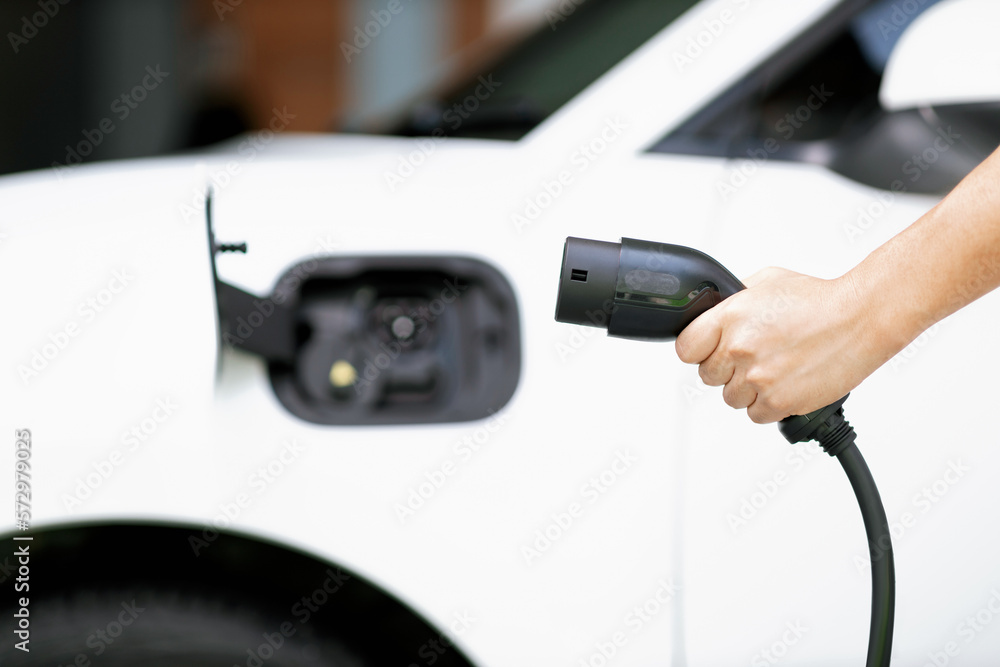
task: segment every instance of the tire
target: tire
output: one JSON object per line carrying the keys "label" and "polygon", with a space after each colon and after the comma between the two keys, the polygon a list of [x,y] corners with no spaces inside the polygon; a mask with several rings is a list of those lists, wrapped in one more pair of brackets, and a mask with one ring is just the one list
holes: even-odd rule
{"label": "tire", "polygon": [[192,592],[134,589],[122,589],[114,591],[79,591],[70,596],[41,601],[33,611],[32,640],[29,654],[12,648],[9,643],[0,650],[2,664],[72,665],[84,667],[88,662],[105,667],[174,667],[180,665],[200,667],[239,665],[245,667],[363,667],[366,663],[335,638],[323,638],[310,627],[291,622],[284,627],[290,630],[288,637],[281,633],[281,623],[244,604]]}
{"label": "tire", "polygon": [[[209,667],[426,667],[473,667],[452,641],[396,598],[351,571],[280,544],[208,529],[173,525],[112,524],[59,527],[31,532],[31,542],[14,542],[9,535],[0,537],[5,552],[0,557],[0,634],[7,638],[0,645],[0,665],[52,667]],[[28,598],[29,653],[15,648],[20,597]],[[19,570],[12,545],[30,545],[28,570]],[[14,592],[15,577],[23,576],[28,589]]]}

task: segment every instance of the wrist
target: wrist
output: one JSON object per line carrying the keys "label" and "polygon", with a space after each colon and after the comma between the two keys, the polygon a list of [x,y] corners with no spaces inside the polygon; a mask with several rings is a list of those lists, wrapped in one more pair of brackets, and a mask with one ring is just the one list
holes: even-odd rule
{"label": "wrist", "polygon": [[[862,349],[866,350],[874,365],[873,370],[896,355],[925,330],[939,320],[926,307],[926,301],[920,298],[919,289],[898,272],[888,267],[882,258],[870,256],[866,260],[836,280],[843,282],[843,291],[851,298],[852,307],[848,308],[849,316],[853,318],[855,337]],[[904,284],[893,284],[892,277],[901,278]]]}

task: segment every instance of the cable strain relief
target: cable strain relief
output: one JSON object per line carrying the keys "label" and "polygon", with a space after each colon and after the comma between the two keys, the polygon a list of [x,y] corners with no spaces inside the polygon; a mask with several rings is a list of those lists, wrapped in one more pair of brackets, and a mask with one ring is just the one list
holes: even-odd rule
{"label": "cable strain relief", "polygon": [[837,456],[856,441],[856,434],[848,420],[844,418],[843,409],[841,408],[831,415],[814,436],[824,451],[831,457]]}
{"label": "cable strain relief", "polygon": [[[814,440],[820,440],[821,436],[833,430],[843,419],[843,406],[849,394],[827,406],[804,415],[794,415],[781,420],[778,425],[780,432],[792,444]],[[831,423],[831,419],[838,414],[837,421]],[[835,446],[835,442],[830,445]]]}

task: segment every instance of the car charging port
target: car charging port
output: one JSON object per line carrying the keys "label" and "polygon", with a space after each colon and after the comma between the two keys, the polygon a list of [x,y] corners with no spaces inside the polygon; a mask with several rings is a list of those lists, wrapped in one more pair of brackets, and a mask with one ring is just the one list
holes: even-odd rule
{"label": "car charging port", "polygon": [[353,425],[455,422],[483,418],[500,409],[512,396],[520,375],[520,322],[515,296],[508,282],[496,269],[479,260],[461,257],[328,257],[301,263],[285,272],[271,296],[263,300],[224,283],[217,284],[224,341],[266,358],[272,387],[283,406],[297,416],[312,423]]}

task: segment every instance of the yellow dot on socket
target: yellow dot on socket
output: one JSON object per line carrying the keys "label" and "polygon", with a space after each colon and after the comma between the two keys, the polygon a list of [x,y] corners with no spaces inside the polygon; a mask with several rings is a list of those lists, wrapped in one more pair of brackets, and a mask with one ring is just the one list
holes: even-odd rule
{"label": "yellow dot on socket", "polygon": [[354,384],[357,378],[357,372],[353,365],[345,360],[338,360],[332,365],[329,375],[330,381],[333,386],[339,388],[344,388]]}

